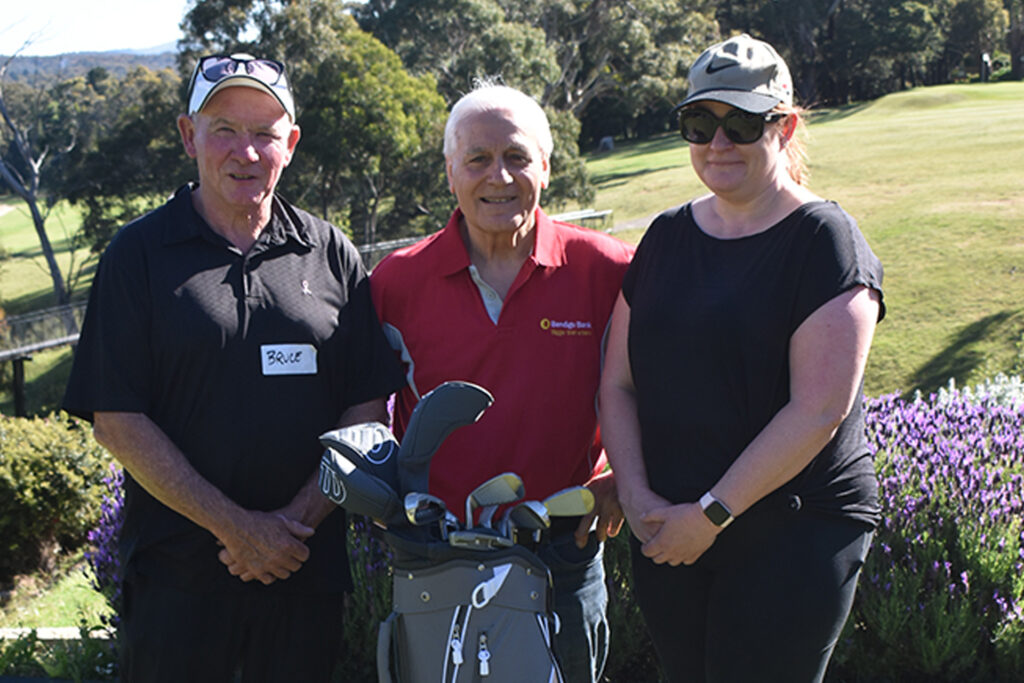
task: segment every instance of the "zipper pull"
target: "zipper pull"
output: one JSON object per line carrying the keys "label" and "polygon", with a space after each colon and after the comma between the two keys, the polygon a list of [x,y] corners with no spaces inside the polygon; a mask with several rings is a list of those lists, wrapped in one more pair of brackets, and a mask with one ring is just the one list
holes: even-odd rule
{"label": "zipper pull", "polygon": [[453,663],[457,666],[463,665],[463,644],[461,638],[461,628],[459,624],[456,624],[453,630],[452,639],[450,643],[450,647],[452,651],[452,657]]}
{"label": "zipper pull", "polygon": [[485,677],[489,675],[489,660],[491,656],[489,651],[487,648],[487,637],[485,633],[481,633],[479,638],[478,653],[477,657],[479,662],[480,677]]}

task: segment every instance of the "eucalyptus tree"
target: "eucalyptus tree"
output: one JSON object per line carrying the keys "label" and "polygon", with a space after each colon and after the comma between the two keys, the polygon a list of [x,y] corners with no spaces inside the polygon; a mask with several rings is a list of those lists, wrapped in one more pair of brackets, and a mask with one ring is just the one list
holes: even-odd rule
{"label": "eucalyptus tree", "polygon": [[[9,57],[0,66],[0,181],[24,202],[30,214],[53,290],[55,304],[61,306],[70,302],[70,292],[66,275],[62,270],[46,228],[46,223],[54,207],[62,196],[49,188],[63,172],[66,159],[77,147],[87,145],[94,130],[92,111],[99,96],[82,77],[36,87],[5,82],[4,75],[14,57]],[[75,330],[75,320],[70,315],[65,322],[69,333]]]}

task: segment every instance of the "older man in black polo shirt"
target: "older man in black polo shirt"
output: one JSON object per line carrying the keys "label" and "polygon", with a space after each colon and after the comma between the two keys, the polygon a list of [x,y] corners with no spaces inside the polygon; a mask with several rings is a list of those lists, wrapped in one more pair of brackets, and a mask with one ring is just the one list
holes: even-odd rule
{"label": "older man in black polo shirt", "polygon": [[341,634],[341,593],[349,589],[343,513],[319,493],[315,476],[321,452],[316,436],[336,425],[387,419],[383,397],[403,384],[402,373],[381,334],[357,251],[337,228],[292,206],[273,194],[277,183],[301,136],[283,64],[245,54],[201,58],[190,82],[188,111],[177,122],[187,154],[197,160],[199,183],[182,187],[166,204],[123,228],[104,253],[95,280],[64,404],[68,412],[93,420],[95,436],[127,470],[125,523],[121,541],[124,588],[122,679],[134,681],[227,681],[241,668],[246,681],[329,680]]}

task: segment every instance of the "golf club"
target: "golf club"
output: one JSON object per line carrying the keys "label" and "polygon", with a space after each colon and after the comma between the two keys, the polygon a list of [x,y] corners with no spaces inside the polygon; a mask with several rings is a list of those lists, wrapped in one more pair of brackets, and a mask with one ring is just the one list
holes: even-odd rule
{"label": "golf club", "polygon": [[441,499],[427,493],[415,492],[406,493],[404,500],[405,513],[409,523],[415,526],[424,526],[444,521],[447,511],[446,506]]}
{"label": "golf club", "polygon": [[498,530],[506,537],[513,541],[517,540],[515,536],[517,530],[542,531],[550,528],[550,519],[547,508],[542,502],[534,500],[521,502],[508,509],[503,516]]}
{"label": "golf club", "polygon": [[453,547],[477,550],[488,550],[511,547],[513,543],[508,539],[490,530],[474,528],[475,529],[461,529],[450,532],[448,539],[449,544]]}
{"label": "golf club", "polygon": [[473,512],[477,507],[502,504],[515,502],[522,499],[524,492],[523,482],[515,473],[507,472],[493,477],[481,484],[468,495],[465,504],[465,526],[467,530],[474,526]]}
{"label": "golf club", "polygon": [[446,437],[457,428],[476,422],[482,414],[493,402],[493,396],[485,389],[472,383],[461,381],[450,381],[440,385],[422,397],[412,412],[399,449],[398,458],[398,477],[400,490],[404,492],[429,490],[429,464],[431,458]]}
{"label": "golf club", "polygon": [[564,517],[579,516],[588,514],[593,510],[595,502],[593,494],[590,490],[582,486],[574,486],[559,491],[542,500],[550,517]]}

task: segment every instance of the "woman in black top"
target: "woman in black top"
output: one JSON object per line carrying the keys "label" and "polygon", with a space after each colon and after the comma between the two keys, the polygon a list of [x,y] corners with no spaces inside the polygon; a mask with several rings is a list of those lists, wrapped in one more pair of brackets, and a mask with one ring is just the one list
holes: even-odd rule
{"label": "woman in black top", "polygon": [[851,606],[857,579],[878,517],[877,487],[862,418],[862,378],[875,326],[884,314],[881,291],[882,268],[849,214],[806,189],[803,146],[795,134],[801,123],[787,66],[771,46],[742,34],[707,49],[691,68],[689,94],[677,110],[694,169],[711,193],[662,214],[649,226],[628,272],[612,320],[601,392],[602,434],[633,536],[634,587],[663,667],[671,681],[820,681]]}

